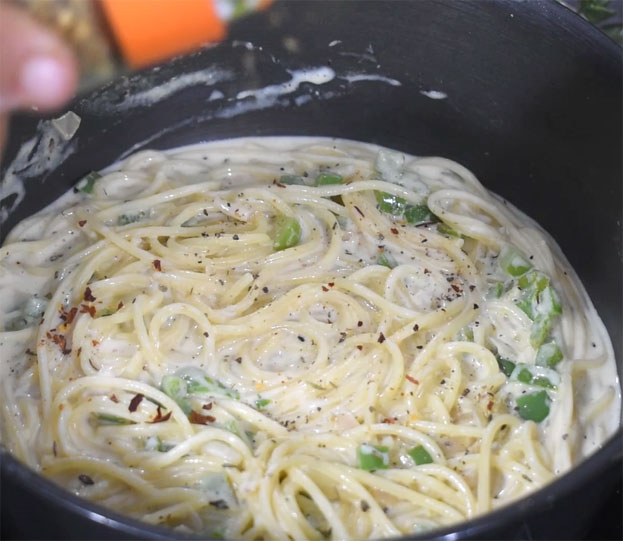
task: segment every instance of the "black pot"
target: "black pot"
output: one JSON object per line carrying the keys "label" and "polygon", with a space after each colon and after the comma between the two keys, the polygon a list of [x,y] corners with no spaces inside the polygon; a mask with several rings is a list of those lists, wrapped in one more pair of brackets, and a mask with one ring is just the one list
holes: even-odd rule
{"label": "black pot", "polygon": [[[242,135],[325,135],[368,141],[416,154],[446,156],[469,167],[487,187],[513,202],[551,232],[581,277],[612,338],[621,375],[622,345],[622,257],[621,253],[622,149],[622,55],[617,45],[572,12],[554,2],[421,0],[416,2],[279,2],[267,12],[236,22],[230,38],[251,41],[255,44],[228,42],[119,81],[85,99],[77,100],[69,107],[82,117],[82,124],[72,141],[59,143],[69,154],[59,166],[36,172],[32,163],[19,172],[26,180],[26,198],[12,211],[1,233],[57,197],[89,171],[108,165],[130,148],[161,148]],[[584,535],[606,498],[622,498],[612,490],[621,477],[622,429],[579,467],[527,498],[478,519],[435,532],[441,539],[494,538],[576,538]],[[33,473],[2,451],[2,537],[17,535],[41,538],[171,538],[168,530],[148,526],[82,500]],[[253,97],[235,101],[237,92],[290,81],[289,69],[329,66],[338,74],[381,75],[389,79],[353,81],[337,78],[319,86],[307,82],[291,92],[258,103]],[[127,97],[176,75],[193,72],[213,65],[231,72],[231,79],[211,85],[199,84],[179,90],[151,105],[127,106]],[[3,163],[6,172],[22,143],[37,133],[38,118],[22,115],[13,120]],[[614,505],[610,520],[621,525],[621,505]],[[0,202],[6,208],[16,205],[14,196]],[[215,87],[226,97],[208,100]],[[50,143],[44,137],[35,146]],[[609,535],[620,536],[620,528]]]}

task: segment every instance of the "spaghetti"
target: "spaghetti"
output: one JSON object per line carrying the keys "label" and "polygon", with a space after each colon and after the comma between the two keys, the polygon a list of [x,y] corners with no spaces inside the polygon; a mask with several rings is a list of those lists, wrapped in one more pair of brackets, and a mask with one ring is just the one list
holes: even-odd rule
{"label": "spaghetti", "polygon": [[254,539],[371,538],[397,536],[462,521],[509,503],[548,483],[598,447],[619,425],[620,395],[611,343],[582,285],[553,241],[524,215],[488,191],[464,167],[442,158],[416,158],[370,145],[330,139],[268,138],[225,141],[165,152],[142,151],[101,175],[91,174],[57,202],[15,227],[0,250],[0,350],[2,354],[2,444],[29,466],[84,497],[143,520],[201,534]]}

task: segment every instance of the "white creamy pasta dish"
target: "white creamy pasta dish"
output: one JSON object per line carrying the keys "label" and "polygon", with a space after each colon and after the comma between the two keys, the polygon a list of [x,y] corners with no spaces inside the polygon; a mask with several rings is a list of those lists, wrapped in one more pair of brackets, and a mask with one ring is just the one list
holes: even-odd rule
{"label": "white creamy pasta dish", "polygon": [[611,342],[582,285],[553,241],[531,220],[485,188],[462,166],[442,158],[419,158],[361,143],[319,138],[266,138],[230,140],[162,152],[142,151],[102,174],[92,173],[54,204],[16,226],[0,250],[1,443],[30,467],[85,498],[151,523],[209,536],[254,539],[359,539],[398,536],[459,522],[507,504],[552,481],[598,447],[619,425],[620,392]]}

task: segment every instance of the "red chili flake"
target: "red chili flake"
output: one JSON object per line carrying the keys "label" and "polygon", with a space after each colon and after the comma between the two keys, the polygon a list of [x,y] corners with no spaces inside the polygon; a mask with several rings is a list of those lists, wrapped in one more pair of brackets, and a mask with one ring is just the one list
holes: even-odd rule
{"label": "red chili flake", "polygon": [[394,424],[395,423],[397,419],[395,418],[387,418],[383,420],[382,423],[390,424]]}
{"label": "red chili flake", "polygon": [[354,205],[355,210],[363,217],[365,217],[364,213],[360,210],[358,206]]}
{"label": "red chili flake", "polygon": [[101,343],[97,340],[92,340],[92,345],[95,347],[99,345]]}
{"label": "red chili flake", "polygon": [[84,295],[84,300],[88,302],[93,302],[97,299],[92,295],[91,289],[88,287],[86,287]]}
{"label": "red chili flake", "polygon": [[493,401],[489,401],[487,405],[487,409],[490,411],[492,410],[494,403]]}
{"label": "red chili flake", "polygon": [[124,304],[122,301],[120,301],[117,306],[117,310],[121,310],[119,309],[123,308]]}
{"label": "red chili flake", "polygon": [[356,345],[357,349],[361,351],[363,348],[363,346],[361,345],[357,345],[357,347]]}
{"label": "red chili flake", "polygon": [[140,393],[138,393],[131,400],[128,408],[130,412],[135,412],[140,404],[144,397],[144,395]]}
{"label": "red chili flake", "polygon": [[210,401],[209,403],[203,405],[202,408],[202,409],[207,410],[211,410],[213,405]]}
{"label": "red chili flake", "polygon": [[363,326],[363,321],[358,321],[357,326],[359,327]]}
{"label": "red chili flake", "polygon": [[160,260],[156,259],[152,262],[155,269],[160,272],[162,270],[161,265],[161,264]]}
{"label": "red chili flake", "polygon": [[329,290],[327,287],[323,286],[322,285],[322,289],[324,292],[328,292]]}
{"label": "red chili flake", "polygon": [[96,311],[95,306],[90,306],[83,304],[80,307],[80,313],[88,313],[91,317],[95,317],[95,315]]}
{"label": "red chili flake", "polygon": [[66,337],[60,334],[52,334],[49,330],[46,334],[47,338],[51,340],[58,345],[61,350],[63,354],[67,354],[71,353],[71,349],[68,349],[66,343]]}
{"label": "red chili flake", "polygon": [[115,403],[119,403],[119,400],[115,394],[113,394],[110,396],[110,400],[114,402]]}
{"label": "red chili flake", "polygon": [[425,268],[423,272],[425,273],[423,274],[430,274],[430,270],[426,268]]}
{"label": "red chili flake", "polygon": [[416,323],[413,327],[413,331],[416,332],[420,331],[419,330],[419,325],[417,324]]}
{"label": "red chili flake", "polygon": [[335,285],[334,282],[330,282],[329,281],[328,286],[332,288]]}
{"label": "red chili flake", "polygon": [[275,182],[275,185],[281,188],[285,188],[286,187],[285,185],[278,182]]}
{"label": "red chili flake", "polygon": [[405,378],[412,383],[416,385],[419,385],[419,381],[411,376],[409,375],[405,375]]}
{"label": "red chili flake", "polygon": [[391,228],[390,230],[393,234],[398,235],[399,232],[397,228]]}
{"label": "red chili flake", "polygon": [[381,332],[378,338],[378,343],[383,343],[385,340],[386,339],[383,333]]}
{"label": "red chili flake", "polygon": [[189,421],[194,424],[200,424],[205,425],[216,421],[215,417],[208,415],[205,416],[196,412],[192,410],[189,415]]}
{"label": "red chili flake", "polygon": [[161,422],[169,421],[168,420],[171,416],[172,412],[170,411],[165,415],[163,416],[161,411],[161,407],[157,405],[157,415],[149,422],[153,424]]}
{"label": "red chili flake", "polygon": [[456,292],[457,292],[457,293],[461,291],[461,288],[458,286],[454,284],[451,284],[451,288]]}
{"label": "red chili flake", "polygon": [[78,223],[79,226],[82,227],[87,223],[87,220],[80,220]]}
{"label": "red chili flake", "polygon": [[70,325],[73,321],[78,311],[78,307],[72,307],[70,311],[66,314],[66,323]]}

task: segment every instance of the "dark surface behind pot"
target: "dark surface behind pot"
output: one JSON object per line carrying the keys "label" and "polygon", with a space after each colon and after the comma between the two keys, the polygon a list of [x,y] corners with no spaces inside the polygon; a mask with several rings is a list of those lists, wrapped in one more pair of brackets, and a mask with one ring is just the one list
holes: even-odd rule
{"label": "dark surface behind pot", "polygon": [[[82,119],[74,152],[54,173],[27,181],[28,195],[1,232],[57,197],[88,171],[104,167],[133,145],[151,137],[146,147],[159,148],[240,135],[306,134],[335,136],[368,141],[422,155],[442,155],[466,165],[489,188],[507,198],[546,228],[556,239],[585,284],[612,337],[619,365],[622,357],[621,279],[622,77],[620,48],[588,24],[554,2],[493,2],[440,0],[412,2],[284,2],[236,24],[231,37],[251,40],[263,50],[225,44],[176,61],[137,80],[112,86],[106,94],[114,100],[143,83],[157,83],[176,73],[190,72],[213,65],[234,69],[238,77],[216,87],[231,98],[239,91],[287,81],[287,69],[330,64],[339,75],[351,71],[378,73],[401,81],[401,87],[367,81],[351,85],[338,79],[324,85],[317,96],[309,83],[267,108],[223,118],[232,101],[207,101],[211,87],[190,87],[154,105],[107,114],[89,109],[94,99],[71,104]],[[530,498],[470,523],[439,532],[450,537],[497,538],[576,538],[583,535],[606,498],[618,498],[611,488],[621,480],[621,430],[614,439],[580,467]],[[24,536],[46,538],[118,538],[166,536],[164,532],[119,517],[76,499],[2,455],[2,537],[10,536],[12,523]],[[14,120],[4,162],[6,168],[22,142],[32,136],[38,119],[24,115]],[[432,100],[419,92],[434,89],[447,93],[447,100]],[[312,100],[299,107],[293,99],[308,94]],[[613,519],[621,523],[620,505]],[[342,42],[329,48],[334,39]]]}

